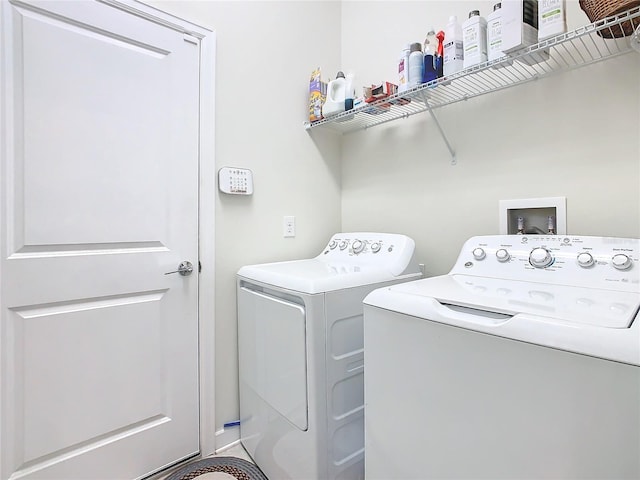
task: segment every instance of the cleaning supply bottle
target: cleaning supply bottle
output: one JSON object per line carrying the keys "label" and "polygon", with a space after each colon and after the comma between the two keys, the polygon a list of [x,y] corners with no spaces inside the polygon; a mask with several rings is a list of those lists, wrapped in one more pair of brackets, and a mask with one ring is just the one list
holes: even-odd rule
{"label": "cleaning supply bottle", "polygon": [[335,80],[330,81],[327,88],[327,93],[326,100],[323,106],[322,112],[325,117],[335,115],[339,113],[344,112],[345,108],[346,88],[346,80],[343,72],[339,71]]}
{"label": "cleaning supply bottle", "polygon": [[410,45],[409,65],[408,88],[411,88],[421,84],[423,79],[423,57],[421,44],[417,42]]}
{"label": "cleaning supply bottle", "polygon": [[435,33],[432,27],[427,34],[424,44],[424,65],[423,78],[422,82],[427,83],[437,79],[436,62],[436,56]]}
{"label": "cleaning supply bottle", "polygon": [[497,60],[506,56],[502,50],[502,16],[501,3],[496,3],[493,8],[493,12],[488,15],[487,20],[487,52],[489,61]]}
{"label": "cleaning supply bottle", "polygon": [[566,0],[545,0],[538,2],[538,41],[539,41],[567,32],[566,15]]}
{"label": "cleaning supply bottle", "polygon": [[[347,112],[354,109],[355,95],[354,75],[348,72],[345,79],[345,91],[344,110]],[[343,117],[336,121],[346,121],[354,119],[354,114],[352,113]]]}
{"label": "cleaning supply bottle", "polygon": [[445,29],[444,58],[444,75],[448,76],[458,72],[463,69],[463,43],[462,28],[457,20],[457,16],[450,16]]}
{"label": "cleaning supply bottle", "polygon": [[462,27],[463,35],[463,45],[464,49],[463,68],[467,68],[487,61],[487,22],[480,14],[479,10],[472,10],[469,14],[469,18],[464,22]]}
{"label": "cleaning supply bottle", "polygon": [[442,78],[444,75],[443,67],[444,55],[444,41],[445,35],[444,31],[440,31],[436,34],[436,38],[438,41],[438,46],[436,52],[435,62],[436,72],[437,78]]}
{"label": "cleaning supply bottle", "polygon": [[399,60],[398,69],[398,93],[401,93],[407,90],[408,78],[409,65],[410,45],[406,45],[403,51]]}

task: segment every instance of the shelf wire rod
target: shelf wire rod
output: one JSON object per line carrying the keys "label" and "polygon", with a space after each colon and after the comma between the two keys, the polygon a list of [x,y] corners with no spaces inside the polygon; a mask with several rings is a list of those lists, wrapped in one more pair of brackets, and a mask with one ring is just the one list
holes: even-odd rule
{"label": "shelf wire rod", "polygon": [[487,69],[488,70],[481,71],[480,73],[485,82],[491,86],[491,88],[497,88],[501,85],[500,84],[497,80],[493,72]]}
{"label": "shelf wire rod", "polygon": [[511,75],[516,83],[518,83],[522,81],[528,77],[528,76],[523,74],[520,67],[518,62],[514,59],[512,63],[508,66],[509,70],[508,70]]}
{"label": "shelf wire rod", "polygon": [[563,44],[564,45],[559,45],[555,50],[556,56],[555,54],[556,61],[559,65],[558,58],[561,59],[564,64],[564,67],[568,69],[569,67],[570,69],[573,64],[574,63],[568,60],[567,59],[565,55],[566,55],[570,57],[570,53],[567,50],[566,46]]}
{"label": "shelf wire rod", "polygon": [[477,81],[482,87],[482,91],[485,92],[493,88],[498,88],[489,74],[486,70],[480,70],[476,75]]}
{"label": "shelf wire rod", "polygon": [[518,79],[512,73],[510,64],[505,64],[504,66],[495,70],[494,73],[501,78],[504,82],[501,86],[508,85]]}
{"label": "shelf wire rod", "polygon": [[[556,51],[550,59],[550,61],[548,65],[550,70],[549,72],[551,75],[554,71],[563,70],[570,67],[564,58]],[[563,63],[558,60],[561,59]]]}
{"label": "shelf wire rod", "polygon": [[454,86],[450,84],[446,84],[448,85],[442,85],[442,96],[451,100],[452,100],[460,98],[458,91],[458,89]]}
{"label": "shelf wire rod", "polygon": [[549,61],[551,57],[551,53],[548,59],[543,62],[540,62],[535,64],[531,66],[535,73],[539,76],[543,76],[547,74],[551,71],[552,71],[549,66]]}
{"label": "shelf wire rod", "polygon": [[468,92],[464,89],[463,89],[459,83],[453,84],[455,83],[450,83],[452,84],[448,85],[448,89],[451,91],[455,98],[459,100],[463,100],[467,94]]}
{"label": "shelf wire rod", "polygon": [[511,66],[511,71],[517,79],[517,83],[527,79],[531,77],[530,73],[525,69],[523,69],[523,68],[518,61],[514,60],[513,64]]}
{"label": "shelf wire rod", "polygon": [[[574,47],[573,51],[574,50],[578,56],[579,55],[582,61],[581,64],[587,63],[587,60],[582,53],[582,49],[579,49],[580,45],[588,52],[591,57],[591,60],[593,60],[593,55],[589,51],[588,47],[584,41],[584,37],[580,37],[576,40],[575,44],[570,45]],[[581,63],[577,60],[575,60],[575,64]],[[576,58],[572,55],[571,55],[574,60]],[[572,51],[567,48],[567,51]]]}
{"label": "shelf wire rod", "polygon": [[481,88],[483,93],[487,92],[496,87],[495,85],[487,75],[484,71],[480,71],[476,76],[476,82]]}
{"label": "shelf wire rod", "polygon": [[462,95],[463,99],[467,98],[470,94],[474,95],[479,92],[478,85],[474,84],[474,82],[469,78],[461,78],[456,81],[463,92]]}
{"label": "shelf wire rod", "polygon": [[589,44],[584,37],[580,39],[581,45],[585,54],[581,56],[586,59],[582,63],[585,64],[591,62],[598,58],[602,58],[601,53],[597,51],[597,47],[595,50],[590,47],[594,44],[593,43]]}
{"label": "shelf wire rod", "polygon": [[450,88],[457,94],[459,99],[464,99],[468,96],[470,92],[473,92],[473,88],[472,79],[465,77],[457,79],[456,83],[452,82]]}
{"label": "shelf wire rod", "polygon": [[504,79],[504,85],[508,85],[514,82],[520,81],[521,79],[517,74],[518,72],[514,69],[513,62],[516,60],[512,60],[509,64],[505,65],[504,68],[499,69],[497,73]]}
{"label": "shelf wire rod", "polygon": [[439,85],[436,90],[439,90],[437,97],[440,101],[437,103],[446,103],[457,100],[460,97],[450,88],[450,85]]}
{"label": "shelf wire rod", "polygon": [[506,83],[505,76],[504,72],[502,72],[503,68],[499,68],[501,69],[494,69],[488,70],[488,74],[490,74],[493,80],[497,87],[498,88],[502,86],[502,85]]}

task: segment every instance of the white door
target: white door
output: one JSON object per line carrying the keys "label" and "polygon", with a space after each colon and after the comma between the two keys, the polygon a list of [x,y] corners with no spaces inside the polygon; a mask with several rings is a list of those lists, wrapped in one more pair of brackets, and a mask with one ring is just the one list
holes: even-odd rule
{"label": "white door", "polygon": [[[1,1],[1,149],[0,202],[0,479],[136,479],[198,452],[198,337],[197,306],[198,276],[198,136],[199,42],[170,24],[133,14],[133,8],[89,1]],[[193,275],[164,274],[176,270],[181,261],[193,262]]]}

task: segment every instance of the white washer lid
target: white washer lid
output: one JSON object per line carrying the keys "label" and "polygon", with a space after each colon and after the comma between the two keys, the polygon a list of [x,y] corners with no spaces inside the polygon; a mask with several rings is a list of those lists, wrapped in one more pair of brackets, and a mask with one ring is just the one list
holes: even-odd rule
{"label": "white washer lid", "polygon": [[315,259],[272,263],[244,266],[238,271],[238,275],[246,279],[259,281],[271,285],[303,293],[314,294],[332,291],[347,288],[389,281],[399,278],[385,269],[367,265],[361,265],[329,263]]}
{"label": "white washer lid", "polygon": [[409,314],[410,303],[393,297],[397,294],[430,297],[444,304],[449,304],[508,315],[525,314],[545,317],[551,321],[556,320],[578,324],[609,328],[629,328],[640,309],[640,292],[626,292],[517,281],[454,274],[420,280],[391,287],[385,292],[367,297],[364,302],[384,308],[388,308],[389,302],[393,305],[392,309]]}
{"label": "white washer lid", "polygon": [[640,306],[640,293],[617,292],[541,284],[531,282],[503,281],[465,276],[446,275],[373,290],[364,300],[365,332],[369,321],[367,312],[371,306],[403,314],[414,321],[432,321],[474,331],[552,348],[640,366],[640,321],[637,317]]}

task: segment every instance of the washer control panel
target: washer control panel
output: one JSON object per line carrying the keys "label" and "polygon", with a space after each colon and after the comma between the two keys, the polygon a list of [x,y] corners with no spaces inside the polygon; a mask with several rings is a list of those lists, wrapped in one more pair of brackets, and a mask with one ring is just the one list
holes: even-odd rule
{"label": "washer control panel", "polygon": [[393,271],[403,271],[411,264],[415,263],[414,258],[415,242],[410,238],[404,235],[396,234],[364,232],[357,232],[353,233],[340,233],[332,236],[324,250],[317,258],[326,262],[339,263],[346,263],[352,265],[365,266],[367,265],[389,269]]}
{"label": "washer control panel", "polygon": [[527,281],[539,281],[550,284],[582,286],[640,292],[640,239],[604,237],[558,235],[498,235],[473,237],[466,242],[451,273]]}

